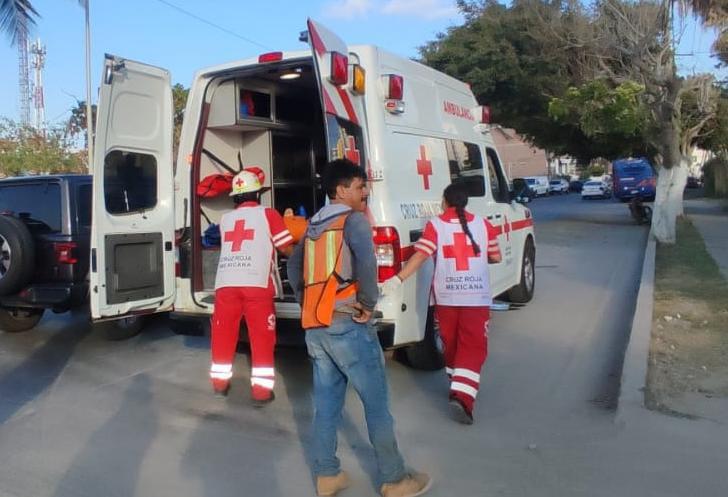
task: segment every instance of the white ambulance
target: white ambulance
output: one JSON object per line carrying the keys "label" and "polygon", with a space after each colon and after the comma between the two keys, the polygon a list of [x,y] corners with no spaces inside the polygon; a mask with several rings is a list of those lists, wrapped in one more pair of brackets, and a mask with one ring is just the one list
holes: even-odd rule
{"label": "white ambulance", "polygon": [[[412,252],[427,220],[439,213],[442,191],[451,182],[465,182],[471,194],[468,209],[489,219],[498,230],[503,261],[490,267],[493,295],[504,294],[513,302],[529,302],[534,292],[535,241],[530,210],[514,200],[489,131],[487,107],[479,107],[468,85],[432,69],[372,46],[349,46],[322,25],[310,20],[300,39],[309,43],[311,51],[266,53],[256,58],[215,66],[195,74],[186,106],[176,163],[172,155],[173,105],[168,71],[107,54],[100,91],[95,153],[91,274],[92,318],[107,319],[146,313],[173,311],[173,317],[209,318],[214,306],[214,279],[220,250],[209,237],[224,212],[232,208],[228,195],[210,198],[197,195],[198,182],[212,174],[254,165],[263,169],[271,189],[262,200],[282,213],[287,207],[310,216],[326,202],[319,183],[322,166],[330,159],[345,157],[365,167],[370,177],[369,211],[376,248],[380,283],[395,274]],[[401,347],[412,366],[430,369],[442,366],[436,330],[430,307],[431,265],[406,282],[401,295],[384,297],[378,305],[380,337],[384,347]],[[297,320],[301,313],[286,281],[285,264],[280,264],[282,293],[275,304],[279,320]]]}

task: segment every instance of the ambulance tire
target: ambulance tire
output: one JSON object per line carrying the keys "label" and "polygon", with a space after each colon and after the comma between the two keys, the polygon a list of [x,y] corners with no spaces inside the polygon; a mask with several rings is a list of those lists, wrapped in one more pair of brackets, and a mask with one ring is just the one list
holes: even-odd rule
{"label": "ambulance tire", "polygon": [[25,224],[20,220],[10,216],[0,215],[0,265],[0,296],[14,294],[30,281],[34,271],[35,243],[33,237]]}
{"label": "ambulance tire", "polygon": [[0,331],[11,333],[23,332],[31,329],[35,327],[43,316],[44,309],[20,309],[0,308]]}
{"label": "ambulance tire", "polygon": [[122,318],[103,322],[96,325],[104,338],[109,341],[120,341],[129,339],[139,334],[147,321],[147,316],[133,315]]}
{"label": "ambulance tire", "polygon": [[535,287],[535,248],[531,238],[528,238],[525,245],[523,255],[521,270],[521,276],[518,284],[507,291],[507,296],[509,301],[515,303],[527,303],[532,299]]}
{"label": "ambulance tire", "polygon": [[425,332],[423,340],[399,350],[399,359],[404,363],[414,369],[429,371],[441,370],[444,366],[444,357],[438,329],[434,317],[434,307],[429,307]]}

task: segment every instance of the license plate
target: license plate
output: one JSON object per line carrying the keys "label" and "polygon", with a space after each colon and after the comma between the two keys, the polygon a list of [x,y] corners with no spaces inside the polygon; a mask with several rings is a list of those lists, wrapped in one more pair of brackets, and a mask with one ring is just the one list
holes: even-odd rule
{"label": "license plate", "polygon": [[631,190],[630,194],[631,193],[632,194],[636,194],[640,191],[636,190]]}

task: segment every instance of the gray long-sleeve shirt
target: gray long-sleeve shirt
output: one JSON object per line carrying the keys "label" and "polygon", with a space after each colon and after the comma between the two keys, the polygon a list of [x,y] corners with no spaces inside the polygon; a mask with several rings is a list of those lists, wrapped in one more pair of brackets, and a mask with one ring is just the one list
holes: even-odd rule
{"label": "gray long-sleeve shirt", "polygon": [[[372,228],[365,215],[360,212],[351,212],[344,225],[344,241],[351,254],[351,278],[358,283],[357,300],[366,310],[373,310],[377,302],[378,297],[377,274],[377,266],[372,235]],[[330,204],[325,206],[311,218],[306,236],[312,238],[317,239],[338,216],[351,209],[341,204]],[[302,302],[303,292],[303,265],[304,245],[302,240],[296,246],[287,263],[287,272],[289,281],[293,289],[298,303]]]}

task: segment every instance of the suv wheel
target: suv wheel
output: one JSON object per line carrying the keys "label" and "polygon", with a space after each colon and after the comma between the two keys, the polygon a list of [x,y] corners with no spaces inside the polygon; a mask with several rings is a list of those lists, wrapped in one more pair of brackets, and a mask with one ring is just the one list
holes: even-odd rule
{"label": "suv wheel", "polygon": [[35,327],[42,317],[44,309],[28,309],[6,308],[0,308],[0,330],[12,333],[26,331]]}
{"label": "suv wheel", "polygon": [[5,215],[0,215],[0,295],[9,295],[15,293],[30,280],[33,273],[35,253],[35,243],[28,229],[23,222],[13,217]]}
{"label": "suv wheel", "polygon": [[421,370],[432,371],[438,370],[444,367],[444,359],[443,348],[439,332],[439,328],[434,317],[434,307],[430,307],[428,311],[425,333],[423,340],[419,342],[399,350],[399,359],[406,364],[415,369]]}

